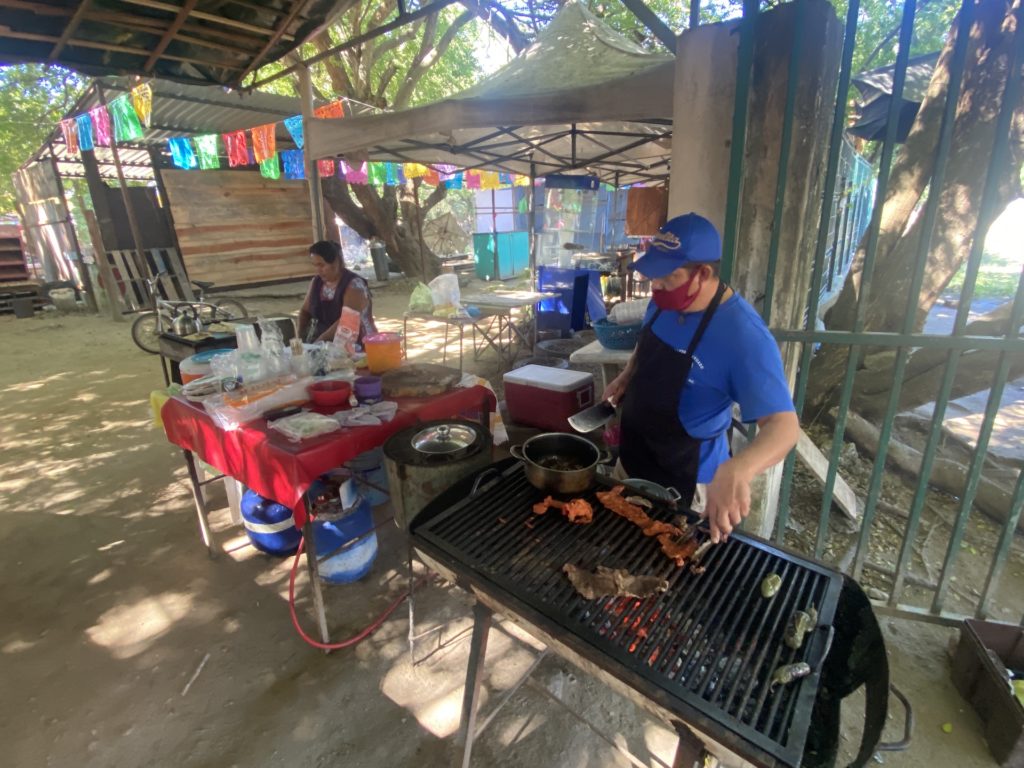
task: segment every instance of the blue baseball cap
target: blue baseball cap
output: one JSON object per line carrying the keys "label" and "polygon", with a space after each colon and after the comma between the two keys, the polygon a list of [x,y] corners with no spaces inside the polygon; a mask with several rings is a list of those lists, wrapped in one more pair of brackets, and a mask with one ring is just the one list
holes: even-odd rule
{"label": "blue baseball cap", "polygon": [[720,261],[722,252],[721,238],[715,226],[707,219],[695,213],[690,213],[671,218],[654,236],[645,253],[629,266],[649,279],[661,278],[688,264]]}

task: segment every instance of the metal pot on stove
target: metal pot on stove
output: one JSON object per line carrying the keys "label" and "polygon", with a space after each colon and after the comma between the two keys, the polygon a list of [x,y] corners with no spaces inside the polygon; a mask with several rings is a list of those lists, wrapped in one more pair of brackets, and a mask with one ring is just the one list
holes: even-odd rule
{"label": "metal pot on stove", "polygon": [[535,487],[546,492],[565,494],[583,493],[594,485],[598,464],[610,461],[611,455],[608,451],[599,449],[594,443],[582,437],[566,433],[543,433],[526,440],[523,444],[510,447],[511,454],[524,463],[527,480]]}
{"label": "metal pot on stove", "polygon": [[420,423],[396,433],[383,445],[384,463],[388,478],[395,521],[399,527],[405,528],[428,503],[459,480],[491,463],[491,433],[479,423],[454,418]]}

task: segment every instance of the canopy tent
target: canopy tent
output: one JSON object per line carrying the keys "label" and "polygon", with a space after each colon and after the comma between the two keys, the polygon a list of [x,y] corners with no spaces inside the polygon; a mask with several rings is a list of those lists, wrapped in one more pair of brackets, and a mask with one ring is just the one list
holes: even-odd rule
{"label": "canopy tent", "polygon": [[184,0],[180,3],[151,0],[51,0],[45,3],[19,0],[0,4],[0,64],[36,62],[59,64],[89,75],[136,74],[196,84],[215,84],[237,87],[250,72],[289,53],[330,21],[338,12],[352,6],[352,0],[249,0],[225,3],[221,0]]}
{"label": "canopy tent", "polygon": [[311,120],[306,148],[315,158],[367,154],[374,160],[452,165],[542,176],[575,171],[595,174],[606,182],[619,185],[664,180],[669,174],[675,60],[671,54],[649,52],[605,25],[580,3],[568,2],[539,34],[535,42],[502,69],[470,89],[440,102],[390,113],[339,120]]}

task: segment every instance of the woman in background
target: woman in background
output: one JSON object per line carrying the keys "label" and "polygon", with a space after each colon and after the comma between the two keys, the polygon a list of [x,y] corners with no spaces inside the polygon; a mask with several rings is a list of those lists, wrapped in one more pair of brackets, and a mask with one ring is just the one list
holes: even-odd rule
{"label": "woman in background", "polygon": [[344,261],[341,246],[337,241],[324,240],[314,243],[309,250],[310,260],[316,272],[299,313],[299,338],[309,342],[334,340],[343,308],[347,308],[358,314],[358,326],[355,342],[360,345],[365,336],[377,332],[372,314],[372,297],[366,280],[344,266]]}

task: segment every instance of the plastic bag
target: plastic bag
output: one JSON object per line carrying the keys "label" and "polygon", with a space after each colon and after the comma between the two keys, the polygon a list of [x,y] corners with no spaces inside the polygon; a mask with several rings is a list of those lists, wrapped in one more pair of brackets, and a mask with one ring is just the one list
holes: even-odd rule
{"label": "plastic bag", "polygon": [[306,389],[311,382],[310,378],[297,378],[292,375],[276,379],[263,381],[207,398],[203,402],[203,406],[217,424],[225,430],[232,430],[243,424],[258,418],[269,410],[306,402],[308,398]]}
{"label": "plastic bag", "polygon": [[280,432],[289,439],[296,442],[329,433],[340,429],[338,422],[327,416],[313,412],[304,412],[276,420],[270,424],[270,428]]}
{"label": "plastic bag", "polygon": [[621,302],[612,307],[609,314],[608,319],[612,323],[624,325],[631,325],[641,322],[645,316],[649,300],[648,298],[639,299]]}
{"label": "plastic bag", "polygon": [[434,305],[430,288],[425,284],[421,282],[413,289],[410,299],[408,309],[411,312],[422,312],[429,313],[433,311]]}
{"label": "plastic bag", "polygon": [[457,275],[452,274],[443,274],[434,278],[429,284],[433,307],[433,314],[441,316],[451,316],[456,314],[461,307],[460,298],[460,292]]}

